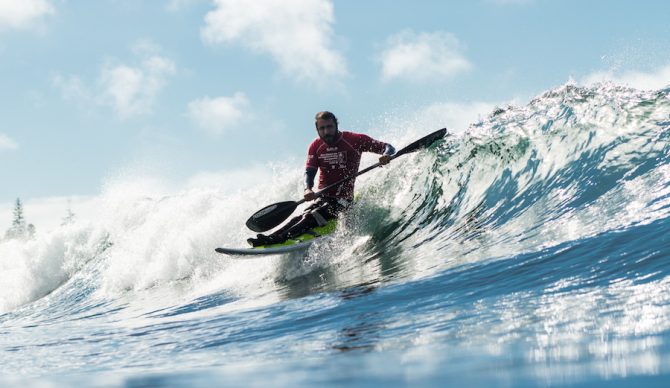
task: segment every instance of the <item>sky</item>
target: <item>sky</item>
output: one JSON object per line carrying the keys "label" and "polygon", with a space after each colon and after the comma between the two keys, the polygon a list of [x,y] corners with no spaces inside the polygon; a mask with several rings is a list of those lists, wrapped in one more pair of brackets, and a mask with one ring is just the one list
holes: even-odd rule
{"label": "sky", "polygon": [[[82,212],[87,199],[96,197],[110,181],[133,174],[157,177],[182,188],[220,177],[222,173],[244,176],[278,162],[301,170],[308,143],[315,137],[313,117],[320,110],[336,112],[342,129],[368,133],[382,140],[389,127],[412,124],[412,118],[432,117],[414,124],[429,123],[462,131],[498,106],[526,103],[536,95],[571,81],[580,84],[609,81],[643,89],[657,89],[670,84],[670,3],[665,1],[479,0],[468,1],[238,0],[0,0],[0,232],[11,224],[14,200],[22,198],[29,223],[51,226],[67,214],[68,205]],[[440,127],[425,127],[427,133]]]}

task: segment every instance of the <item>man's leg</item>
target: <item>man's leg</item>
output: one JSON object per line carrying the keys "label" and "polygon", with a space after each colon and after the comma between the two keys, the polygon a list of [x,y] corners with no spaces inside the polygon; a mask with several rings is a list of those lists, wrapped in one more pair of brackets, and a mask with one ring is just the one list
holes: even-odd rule
{"label": "man's leg", "polygon": [[[288,239],[288,231],[292,228],[304,221],[306,216],[308,216],[310,211],[318,207],[319,203],[315,203],[306,208],[304,213],[293,218],[287,223],[279,229],[268,235],[261,234],[257,234],[256,238],[251,238],[247,239],[247,242],[254,247],[265,245],[280,244]],[[303,228],[303,226],[298,226],[299,230]]]}
{"label": "man's leg", "polygon": [[315,227],[326,225],[329,220],[336,218],[338,214],[341,210],[336,200],[328,199],[323,199],[323,200],[315,204],[314,208],[305,213],[303,219],[298,223],[294,225],[286,231],[287,238],[294,238],[303,234]]}
{"label": "man's leg", "polygon": [[315,203],[306,208],[303,214],[292,219],[281,228],[269,235],[258,234],[256,239],[252,238],[247,240],[252,246],[269,245],[282,243],[288,239],[297,237],[305,233],[316,226],[322,226],[332,219],[337,218],[339,212],[346,209],[351,204],[348,201],[331,198],[319,198]]}
{"label": "man's leg", "polygon": [[285,233],[286,231],[299,222],[300,222],[304,215],[300,215],[293,218],[286,224],[281,228],[271,234],[267,235],[261,234],[257,234],[255,238],[248,238],[247,241],[252,247],[257,247],[257,246],[277,244],[286,241]]}

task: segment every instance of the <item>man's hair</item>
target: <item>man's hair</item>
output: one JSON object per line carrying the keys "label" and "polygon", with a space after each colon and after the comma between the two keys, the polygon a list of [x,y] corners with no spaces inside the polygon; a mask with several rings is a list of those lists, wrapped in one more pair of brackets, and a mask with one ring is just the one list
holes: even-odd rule
{"label": "man's hair", "polygon": [[320,111],[322,112],[318,112],[315,116],[315,126],[317,126],[316,122],[320,119],[327,120],[332,120],[335,124],[337,130],[338,126],[338,120],[336,116],[331,112],[327,111]]}

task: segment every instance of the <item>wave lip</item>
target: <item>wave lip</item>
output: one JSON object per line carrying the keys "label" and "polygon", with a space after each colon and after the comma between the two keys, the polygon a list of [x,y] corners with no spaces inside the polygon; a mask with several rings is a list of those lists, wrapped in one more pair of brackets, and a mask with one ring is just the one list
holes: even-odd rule
{"label": "wave lip", "polygon": [[472,126],[469,133],[458,141],[443,145],[433,166],[425,165],[434,172],[420,185],[410,194],[421,201],[407,202],[412,210],[401,209],[406,221],[400,228],[417,232],[432,229],[421,239],[438,242],[437,249],[452,252],[469,252],[470,261],[531,251],[612,230],[621,229],[640,223],[648,223],[668,216],[668,160],[670,153],[670,102],[667,91],[645,92],[610,85],[588,88],[566,85],[537,97],[528,106],[499,109],[486,119]]}

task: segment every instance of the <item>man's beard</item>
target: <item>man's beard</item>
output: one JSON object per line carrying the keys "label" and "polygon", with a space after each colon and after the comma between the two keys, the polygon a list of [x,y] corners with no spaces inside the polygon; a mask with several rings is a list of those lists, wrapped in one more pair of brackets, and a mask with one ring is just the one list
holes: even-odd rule
{"label": "man's beard", "polygon": [[335,132],[337,133],[326,135],[320,136],[323,141],[327,144],[329,145],[333,145],[336,141],[338,137],[339,133],[340,132]]}

